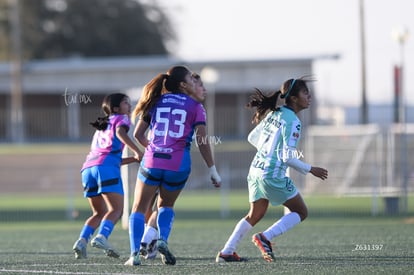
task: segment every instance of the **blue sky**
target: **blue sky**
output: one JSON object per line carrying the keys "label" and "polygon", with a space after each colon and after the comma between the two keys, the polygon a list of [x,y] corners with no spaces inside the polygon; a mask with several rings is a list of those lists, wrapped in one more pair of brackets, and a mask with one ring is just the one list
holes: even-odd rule
{"label": "blue sky", "polygon": [[[329,54],[338,54],[342,57],[338,60],[320,60],[315,63],[314,72],[318,80],[315,87],[320,105],[359,105],[361,96],[361,82],[359,20],[359,0],[207,0],[157,0],[161,5],[166,8],[178,33],[179,43],[174,49],[175,55],[192,60],[225,59],[282,58],[319,56]],[[404,89],[409,103],[414,105],[414,78],[408,77],[414,74],[414,18],[411,14],[414,10],[414,0],[364,0],[365,12],[367,81],[367,95],[369,103],[387,103],[393,101],[393,66],[400,62],[400,45],[392,39],[392,30],[404,27],[411,33],[404,45],[405,56],[404,60],[405,76]]]}

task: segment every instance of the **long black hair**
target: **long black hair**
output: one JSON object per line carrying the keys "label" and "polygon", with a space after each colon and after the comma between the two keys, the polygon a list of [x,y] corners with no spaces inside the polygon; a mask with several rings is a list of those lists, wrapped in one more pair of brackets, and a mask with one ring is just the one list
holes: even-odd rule
{"label": "long black hair", "polygon": [[142,95],[132,113],[132,121],[135,121],[135,118],[139,115],[146,116],[147,114],[157,102],[161,95],[168,92],[176,93],[180,91],[180,83],[185,82],[185,78],[187,74],[191,73],[189,69],[185,66],[179,65],[170,68],[166,73],[159,74],[144,86]]}
{"label": "long black hair", "polygon": [[129,97],[125,94],[121,93],[114,93],[106,96],[103,100],[101,107],[102,110],[105,115],[104,117],[98,117],[95,122],[91,122],[90,124],[95,128],[98,130],[106,130],[107,126],[108,126],[109,116],[115,113],[114,108],[120,106],[120,104],[125,97]]}
{"label": "long black hair", "polygon": [[254,123],[259,123],[264,117],[268,111],[274,111],[279,109],[278,102],[279,97],[285,100],[286,105],[290,106],[291,102],[291,96],[297,96],[300,90],[304,88],[308,89],[306,82],[310,81],[314,81],[312,79],[306,80],[305,81],[304,77],[297,79],[290,79],[285,81],[281,86],[279,90],[268,95],[263,94],[263,92],[257,88],[255,88],[255,92],[250,98],[250,100],[246,107],[251,108],[256,108],[252,121]]}

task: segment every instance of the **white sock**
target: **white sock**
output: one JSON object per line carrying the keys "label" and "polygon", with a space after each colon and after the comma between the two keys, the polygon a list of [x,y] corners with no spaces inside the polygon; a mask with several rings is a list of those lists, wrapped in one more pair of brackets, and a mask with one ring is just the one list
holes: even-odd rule
{"label": "white sock", "polygon": [[150,244],[154,239],[158,239],[158,230],[153,227],[149,225],[146,225],[145,227],[144,234],[142,238],[141,242],[144,243]]}
{"label": "white sock", "polygon": [[292,212],[287,214],[282,217],[265,231],[264,230],[263,234],[269,241],[274,238],[284,233],[292,228],[301,222],[300,216],[295,212]]}
{"label": "white sock", "polygon": [[239,243],[248,232],[252,229],[252,225],[249,223],[243,218],[238,223],[235,227],[232,233],[221,252],[222,253],[226,255],[231,254],[235,251]]}

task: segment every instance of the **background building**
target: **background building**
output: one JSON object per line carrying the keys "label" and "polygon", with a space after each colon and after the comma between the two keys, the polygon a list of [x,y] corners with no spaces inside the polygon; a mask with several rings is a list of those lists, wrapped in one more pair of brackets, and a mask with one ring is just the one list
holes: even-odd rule
{"label": "background building", "polygon": [[[210,133],[232,138],[244,138],[251,127],[250,119],[252,115],[244,107],[248,101],[250,95],[256,87],[266,92],[276,91],[286,79],[312,74],[312,61],[318,57],[290,59],[264,60],[247,60],[196,62],[164,57],[81,59],[63,59],[48,61],[33,61],[25,63],[22,67],[21,79],[23,110],[23,141],[78,141],[89,140],[93,130],[88,123],[95,119],[100,113],[100,105],[104,96],[109,93],[119,91],[128,93],[134,102],[138,100],[142,88],[150,79],[174,65],[181,64],[187,65],[196,72],[203,73],[206,69],[214,71],[215,80],[207,75],[203,78],[209,94],[205,105],[209,112],[210,123],[215,129],[210,129]],[[10,90],[12,80],[9,64],[0,64],[0,141],[14,142],[11,135],[10,108],[11,95]],[[304,123],[311,122],[312,117]]]}

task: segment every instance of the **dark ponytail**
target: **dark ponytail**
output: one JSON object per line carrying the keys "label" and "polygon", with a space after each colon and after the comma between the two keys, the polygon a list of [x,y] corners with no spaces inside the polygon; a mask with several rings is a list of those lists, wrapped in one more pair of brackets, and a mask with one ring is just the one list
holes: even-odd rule
{"label": "dark ponytail", "polygon": [[125,97],[129,97],[125,94],[121,93],[114,93],[106,96],[103,100],[101,107],[105,115],[104,117],[98,117],[95,122],[88,123],[98,130],[106,130],[109,120],[109,116],[115,113],[114,108],[116,107],[120,107],[120,103]]}
{"label": "dark ponytail", "polygon": [[108,126],[109,116],[104,116],[106,117],[98,117],[96,121],[94,122],[93,122],[88,123],[98,130],[106,130],[107,126]]}
{"label": "dark ponytail", "polygon": [[251,96],[250,101],[246,106],[249,108],[256,108],[256,110],[253,116],[252,122],[255,123],[259,123],[264,117],[269,110],[273,111],[277,110],[277,103],[278,99],[281,94],[280,90],[269,95],[264,95],[259,89],[255,88],[255,93]]}

